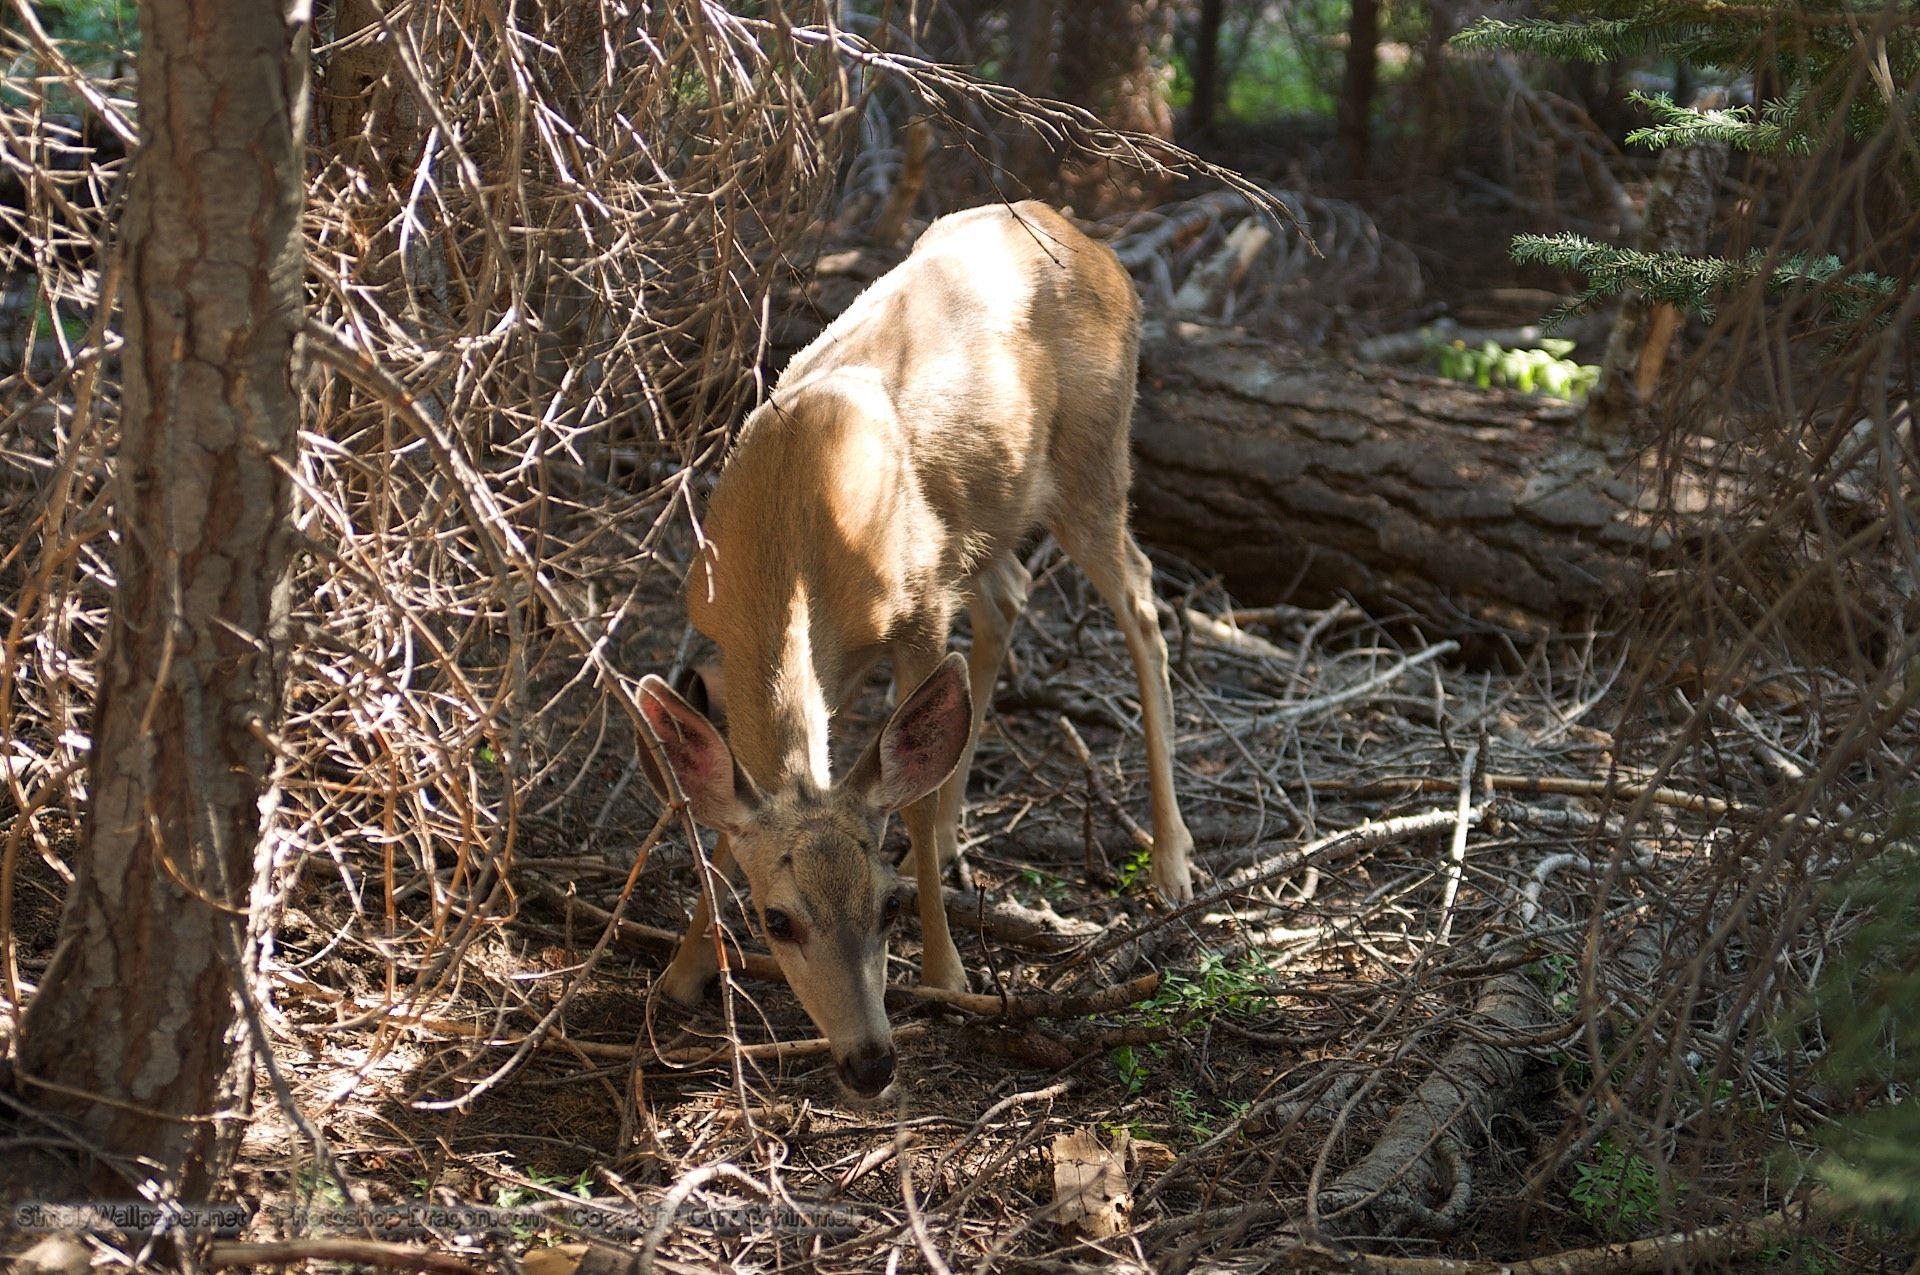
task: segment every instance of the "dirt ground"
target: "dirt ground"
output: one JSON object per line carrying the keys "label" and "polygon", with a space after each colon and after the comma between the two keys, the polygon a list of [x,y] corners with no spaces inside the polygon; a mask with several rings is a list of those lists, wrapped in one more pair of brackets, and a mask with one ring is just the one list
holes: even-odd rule
{"label": "dirt ground", "polygon": [[[960,885],[1040,912],[1065,937],[1053,952],[1030,950],[955,926],[977,989],[1080,994],[1159,970],[1157,993],[1125,1010],[1013,1024],[959,1012],[896,1011],[901,1079],[881,1101],[850,1101],[820,1054],[740,1066],[667,1062],[701,1044],[808,1040],[815,1032],[785,988],[745,977],[692,1013],[650,996],[667,952],[643,932],[603,937],[600,917],[563,901],[612,909],[654,818],[630,750],[612,729],[553,772],[547,787],[575,799],[526,809],[498,904],[479,921],[456,968],[432,959],[457,911],[453,862],[434,863],[438,907],[425,887],[427,861],[403,849],[390,887],[376,846],[307,862],[279,933],[272,1031],[287,1082],[334,1155],[339,1181],[318,1166],[299,1131],[268,1100],[247,1136],[241,1194],[266,1207],[257,1230],[285,1230],[297,1210],[425,1200],[523,1211],[485,1246],[498,1255],[574,1240],[561,1209],[586,1199],[653,1219],[663,1185],[694,1182],[656,1254],[667,1269],[786,1264],[872,1270],[928,1237],[951,1265],[1044,1269],[1108,1261],[1253,1260],[1377,1141],[1403,1100],[1457,1038],[1489,972],[1526,965],[1545,1000],[1571,1010],[1571,969],[1602,891],[1615,926],[1697,877],[1721,821],[1672,812],[1640,872],[1604,883],[1582,865],[1543,875],[1539,866],[1574,839],[1548,817],[1473,829],[1453,855],[1461,776],[1605,781],[1617,759],[1611,709],[1620,672],[1586,636],[1543,643],[1512,669],[1449,667],[1444,647],[1405,648],[1353,608],[1249,615],[1241,650],[1191,623],[1175,626],[1180,779],[1205,894],[1318,837],[1389,817],[1435,812],[1431,827],[1352,853],[1334,847],[1161,925],[1127,821],[1145,820],[1144,765],[1124,647],[1087,587],[1049,545],[1033,555],[1038,585],[974,767]],[[1557,1145],[1587,1104],[1569,1042],[1527,1047],[1526,1076],[1487,1125],[1464,1138],[1473,1186],[1441,1253],[1509,1257],[1603,1241],[1659,1221],[1646,1200],[1623,1194],[1617,1223],[1575,1190],[1592,1156]],[[1112,1243],[1071,1239],[1053,1221],[1052,1139],[1074,1129],[1133,1139],[1134,1235]],[[696,893],[690,854],[670,835],[650,850],[623,911],[627,921],[675,930]],[[56,915],[50,869],[24,860],[15,917],[26,971],[45,957]],[[636,670],[666,664],[679,633],[671,599],[658,599],[624,659]],[[1713,1165],[1698,1165],[1674,1211],[1695,1222],[1742,1215],[1751,1202],[1718,1196]],[[1173,566],[1160,593],[1204,614],[1228,614],[1227,601]],[[788,1206],[785,1230],[727,1224],[726,1208]],[[1537,812],[1600,813],[1608,800],[1545,794],[1524,799]],[[839,745],[864,738],[885,689],[877,681],[862,718],[837,724]],[[893,953],[895,982],[915,981],[912,926]],[[512,1048],[564,1000],[537,1050]],[[1518,919],[1530,887],[1540,915]]]}

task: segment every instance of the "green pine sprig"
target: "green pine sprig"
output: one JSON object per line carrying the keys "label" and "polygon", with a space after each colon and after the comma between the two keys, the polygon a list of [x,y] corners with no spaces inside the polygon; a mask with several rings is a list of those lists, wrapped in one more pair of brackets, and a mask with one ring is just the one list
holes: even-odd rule
{"label": "green pine sprig", "polygon": [[1815,141],[1804,126],[1805,85],[1797,85],[1786,97],[1759,107],[1747,106],[1701,110],[1678,105],[1664,94],[1629,93],[1629,101],[1648,109],[1655,123],[1627,133],[1626,143],[1656,150],[1710,143],[1724,144],[1739,150],[1764,153],[1812,154]]}
{"label": "green pine sprig", "polygon": [[1738,259],[1651,252],[1605,244],[1571,232],[1550,235],[1524,234],[1513,239],[1510,253],[1518,262],[1543,265],[1584,276],[1585,288],[1574,301],[1548,318],[1549,324],[1560,322],[1630,288],[1655,301],[1667,302],[1710,319],[1718,300],[1764,276],[1768,290],[1777,294],[1815,292],[1832,308],[1834,317],[1844,323],[1861,322],[1884,310],[1898,288],[1894,279],[1866,271],[1847,271],[1838,257],[1795,254],[1768,264],[1767,254],[1757,251]]}

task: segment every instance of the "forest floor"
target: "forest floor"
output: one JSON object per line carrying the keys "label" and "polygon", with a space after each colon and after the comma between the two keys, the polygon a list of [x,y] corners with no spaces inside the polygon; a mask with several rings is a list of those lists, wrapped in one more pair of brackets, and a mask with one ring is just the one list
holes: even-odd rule
{"label": "forest floor", "polygon": [[[526,740],[524,764],[548,770],[512,812],[512,862],[483,864],[383,826],[351,827],[308,855],[277,935],[268,1028],[286,1087],[331,1153],[327,1166],[266,1084],[240,1163],[240,1197],[262,1209],[252,1239],[303,1233],[318,1213],[424,1202],[497,1214],[427,1227],[433,1245],[545,1273],[618,1268],[640,1247],[656,1269],[892,1270],[895,1264],[1038,1271],[1121,1265],[1259,1270],[1301,1236],[1386,1254],[1508,1260],[1755,1217],[1781,1206],[1788,1185],[1756,1199],[1751,1166],[1806,1140],[1792,1080],[1635,1038],[1653,989],[1688,970],[1688,955],[1645,943],[1677,900],[1712,890],[1784,750],[1819,732],[1789,670],[1767,686],[1767,732],[1670,771],[1659,794],[1635,785],[1678,727],[1659,695],[1630,699],[1625,648],[1607,633],[1565,632],[1471,666],[1404,616],[1282,606],[1244,610],[1201,574],[1155,554],[1173,654],[1179,792],[1196,847],[1198,905],[1173,912],[1151,896],[1142,841],[1148,808],[1136,695],[1124,643],[1078,571],[1047,541],[1031,549],[1035,589],[978,748],[949,912],[976,991],[1058,999],[1027,1018],[999,1006],[895,1008],[901,1076],[880,1101],[847,1098],[796,1001],[778,982],[739,976],[691,1012],[653,993],[698,888],[694,858],[676,829],[655,840],[656,813],[624,726],[566,670],[537,670],[548,738]],[[1431,276],[1445,233],[1460,239],[1446,307],[1468,324],[1524,323],[1551,306],[1465,247],[1505,242],[1500,218],[1469,201],[1420,255]],[[1121,1151],[1132,1229],[1113,1240],[1062,1227],[1053,1144],[1075,1132]],[[685,661],[683,609],[665,571],[632,578],[637,600],[612,661],[632,676]],[[23,854],[15,883],[14,930],[21,969],[33,974],[51,953],[62,886],[47,861]],[[1736,1253],[1766,1269],[1862,1270],[1869,1259],[1839,1233]],[[1654,1141],[1592,1131],[1608,1102],[1667,1093]],[[841,763],[876,725],[887,690],[880,678],[837,728]],[[891,956],[894,984],[915,985],[919,950],[909,923]],[[1421,1100],[1438,1078],[1461,1101],[1422,1130]],[[726,919],[747,952],[762,947],[736,904]],[[615,1224],[579,1225],[588,1204]],[[1432,313],[1432,295],[1394,322]],[[1088,999],[1128,987],[1118,1007]]]}
{"label": "forest floor", "polygon": [[[261,1229],[290,1231],[301,1209],[374,1206],[420,1201],[517,1211],[485,1242],[498,1255],[585,1240],[564,1211],[585,1201],[632,1217],[623,1255],[650,1229],[665,1184],[692,1182],[656,1255],[663,1270],[794,1263],[867,1271],[928,1242],[953,1266],[1043,1269],[1066,1263],[1254,1262],[1379,1144],[1409,1093],[1476,1031],[1475,1004],[1502,971],[1527,970],[1545,1026],[1572,1015],[1578,954],[1693,885],[1726,818],[1669,807],[1639,833],[1627,873],[1595,871],[1575,830],[1622,802],[1614,722],[1621,668],[1589,634],[1542,642],[1506,669],[1450,666],[1448,645],[1408,644],[1351,607],[1242,614],[1244,638],[1187,620],[1174,631],[1180,793],[1198,843],[1200,907],[1173,915],[1149,897],[1135,825],[1145,821],[1144,761],[1124,644],[1078,573],[1046,544],[1031,561],[1038,584],[978,753],[959,886],[1041,918],[1041,948],[954,925],[977,988],[1077,996],[1159,971],[1158,987],[1122,1009],[1010,1023],[993,1014],[896,1010],[901,1079],[881,1101],[849,1101],[820,1053],[741,1062],[725,1045],[810,1040],[816,1033],[784,987],[746,977],[693,1013],[651,995],[667,954],[657,934],[626,926],[596,958],[606,908],[641,926],[677,931],[697,890],[691,856],[669,836],[632,872],[652,818],[631,752],[610,732],[550,781],[551,790],[607,795],[527,809],[503,901],[448,968],[428,935],[458,925],[406,848],[389,870],[372,840],[309,863],[279,932],[271,1029],[290,1088],[337,1158],[339,1181],[315,1165],[302,1132],[266,1102],[248,1134],[241,1194],[278,1214]],[[1404,1252],[1500,1258],[1534,1255],[1660,1229],[1663,1208],[1653,1186],[1573,1142],[1593,1099],[1571,1069],[1562,1031],[1514,1042],[1526,1079],[1493,1096],[1486,1126],[1460,1136],[1450,1220],[1451,1239],[1408,1239]],[[1049,1156],[1056,1135],[1078,1131],[1131,1139],[1132,1234],[1104,1242],[1061,1233]],[[52,882],[24,864],[17,924],[23,962],[37,966],[53,936]],[[657,598],[625,659],[635,668],[664,666],[680,626],[671,598]],[[1690,1223],[1740,1217],[1757,1202],[1719,1196],[1710,1164],[1675,1207]],[[1228,599],[1178,571],[1162,573],[1161,595],[1205,616],[1232,617]],[[841,723],[840,743],[863,739],[885,690],[877,681],[865,714]],[[1347,842],[1330,835],[1412,815],[1411,830]],[[917,981],[912,930],[892,956],[895,983]],[[1366,1236],[1322,1204],[1319,1234]],[[537,1050],[514,1048],[557,1009]],[[1739,799],[1703,774],[1693,792]],[[1525,791],[1550,779],[1586,795]],[[775,1234],[761,1209],[791,1209]]]}

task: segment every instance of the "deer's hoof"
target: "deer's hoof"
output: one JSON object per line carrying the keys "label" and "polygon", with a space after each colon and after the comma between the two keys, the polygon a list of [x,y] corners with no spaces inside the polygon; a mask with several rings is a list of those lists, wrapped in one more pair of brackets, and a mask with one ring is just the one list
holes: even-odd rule
{"label": "deer's hoof", "polygon": [[675,960],[661,976],[660,983],[662,995],[679,1004],[690,1007],[697,1006],[703,1001],[717,971],[698,965]]}
{"label": "deer's hoof", "polygon": [[1192,873],[1190,859],[1191,838],[1187,837],[1186,844],[1156,844],[1152,860],[1152,879],[1161,896],[1168,902],[1175,905],[1184,904],[1193,898]]}
{"label": "deer's hoof", "polygon": [[964,967],[959,961],[956,955],[950,963],[929,961],[923,966],[922,982],[924,986],[955,992],[965,992],[970,990],[969,980]]}

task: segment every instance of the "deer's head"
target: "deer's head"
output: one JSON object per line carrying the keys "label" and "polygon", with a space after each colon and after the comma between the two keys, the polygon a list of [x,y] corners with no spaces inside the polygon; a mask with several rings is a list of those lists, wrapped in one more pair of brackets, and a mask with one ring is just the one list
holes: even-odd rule
{"label": "deer's head", "polygon": [[[829,1043],[838,1073],[847,1086],[863,1094],[878,1094],[893,1079],[894,1055],[884,1002],[888,941],[903,908],[901,884],[880,850],[887,815],[934,792],[952,772],[969,738],[971,707],[966,661],[951,653],[895,710],[853,767],[825,792],[798,776],[765,791],[736,763],[725,740],[705,715],[656,676],[641,683],[640,706],[697,821],[728,835],[773,955],[801,1003]],[[643,750],[644,769],[662,799],[671,799],[671,789]]]}

